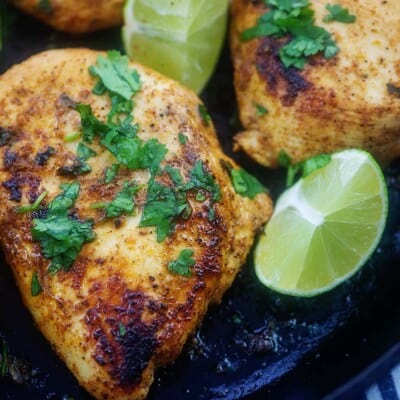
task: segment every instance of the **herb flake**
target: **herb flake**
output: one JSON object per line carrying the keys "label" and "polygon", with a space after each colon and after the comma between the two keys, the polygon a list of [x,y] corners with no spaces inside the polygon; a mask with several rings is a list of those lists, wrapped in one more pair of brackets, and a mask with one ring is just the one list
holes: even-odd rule
{"label": "herb flake", "polygon": [[37,272],[35,270],[32,275],[31,282],[31,293],[32,297],[38,296],[38,295],[42,293],[42,287],[41,287]]}
{"label": "herb flake", "polygon": [[37,218],[33,219],[33,226],[31,230],[33,240],[39,242],[44,257],[51,260],[49,268],[49,272],[54,274],[61,270],[68,271],[77,257],[83,245],[87,242],[94,240],[95,236],[93,230],[93,221],[89,220],[81,221],[73,217],[68,215],[68,210],[74,205],[79,193],[79,183],[73,182],[74,183],[61,185],[63,192],[57,196],[49,203],[47,215],[43,218]]}
{"label": "herb flake", "polygon": [[354,23],[356,20],[356,16],[350,13],[349,10],[343,7],[339,4],[329,5],[329,4],[325,7],[329,13],[329,14],[324,17],[323,21],[326,22],[336,21],[344,23]]}
{"label": "herb flake", "polygon": [[232,169],[230,173],[233,186],[236,193],[244,197],[247,197],[253,200],[258,194],[266,192],[266,188],[261,184],[257,178],[250,174],[242,168],[237,169]]}
{"label": "herb flake", "polygon": [[195,252],[191,249],[183,249],[180,253],[177,259],[168,263],[168,270],[173,273],[181,276],[190,277],[192,274],[191,268],[195,265],[196,261],[192,258]]}

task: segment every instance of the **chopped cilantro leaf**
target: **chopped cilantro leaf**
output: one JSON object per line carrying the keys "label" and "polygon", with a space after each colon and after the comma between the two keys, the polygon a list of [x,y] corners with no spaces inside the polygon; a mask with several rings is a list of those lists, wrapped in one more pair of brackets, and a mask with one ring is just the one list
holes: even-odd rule
{"label": "chopped cilantro leaf", "polygon": [[166,237],[172,233],[175,226],[175,219],[185,211],[188,207],[186,198],[178,193],[172,188],[157,182],[152,179],[149,183],[147,193],[147,197],[139,227],[150,227],[155,226],[157,234],[157,241],[162,242]]}
{"label": "chopped cilantro leaf", "polygon": [[90,220],[81,221],[68,215],[68,210],[74,205],[79,193],[79,183],[73,182],[74,183],[61,185],[63,192],[56,197],[49,205],[46,217],[33,219],[33,226],[31,230],[33,240],[39,242],[43,255],[52,261],[49,267],[49,273],[55,273],[62,269],[68,271],[78,255],[84,243],[94,240],[95,237],[92,228],[93,222]]}
{"label": "chopped cilantro leaf", "polygon": [[281,150],[278,155],[277,160],[278,160],[278,164],[282,167],[288,168],[291,164],[292,163],[291,158],[286,152],[285,150]]}
{"label": "chopped cilantro leaf", "polygon": [[327,154],[322,154],[315,156],[302,162],[302,176],[305,177],[312,173],[314,171],[325,166],[326,165],[331,161],[331,155]]}
{"label": "chopped cilantro leaf", "polygon": [[221,193],[219,185],[215,181],[214,177],[206,171],[203,163],[201,160],[197,160],[195,164],[192,168],[189,173],[191,180],[186,184],[184,188],[185,190],[198,189],[203,189],[210,193],[212,201],[215,202],[219,201],[221,198]]}
{"label": "chopped cilantro leaf", "polygon": [[261,193],[265,193],[266,191],[265,187],[258,181],[258,179],[253,176],[243,169],[242,168],[238,169],[231,169],[231,178],[235,192],[239,194],[244,197],[248,197],[249,198],[254,199],[257,194]]}
{"label": "chopped cilantro leaf", "polygon": [[105,171],[105,175],[104,182],[108,184],[109,183],[110,183],[114,180],[118,173],[120,166],[120,164],[116,163],[114,164],[113,164],[109,167],[107,167]]}
{"label": "chopped cilantro leaf", "polygon": [[257,115],[259,116],[263,116],[267,114],[268,113],[268,109],[263,106],[259,104],[255,104],[256,109],[257,111]]}
{"label": "chopped cilantro leaf", "polygon": [[123,323],[119,323],[118,326],[119,336],[122,337],[126,335],[126,328],[124,324]]}
{"label": "chopped cilantro leaf", "polygon": [[111,129],[107,125],[99,120],[94,116],[90,105],[82,104],[77,104],[76,109],[79,113],[81,118],[82,136],[83,140],[88,143],[92,143],[95,136],[98,135],[102,137]]}
{"label": "chopped cilantro leaf", "polygon": [[82,160],[85,161],[88,159],[97,155],[97,153],[93,150],[88,147],[82,143],[80,143],[78,144],[77,153],[77,157]]}
{"label": "chopped cilantro leaf", "polygon": [[204,104],[199,104],[198,107],[198,111],[201,118],[205,126],[209,126],[211,121],[211,117],[207,110],[207,109]]}
{"label": "chopped cilantro leaf", "polygon": [[164,169],[171,179],[176,186],[181,186],[184,184],[183,179],[179,170],[169,165],[166,165]]}
{"label": "chopped cilantro leaf", "polygon": [[144,142],[138,137],[130,137],[120,130],[116,129],[111,131],[101,140],[101,144],[105,146],[116,158],[120,163],[131,169],[149,169],[151,173],[155,173],[160,169],[160,164],[164,158],[167,152],[166,146],[162,144],[156,139],[151,139]]}
{"label": "chopped cilantro leaf", "polygon": [[185,135],[181,132],[178,135],[179,142],[182,146],[183,145],[187,143],[187,136]]}
{"label": "chopped cilantro leaf", "polygon": [[117,217],[123,214],[132,214],[135,204],[133,198],[140,188],[135,182],[125,182],[123,188],[117,195],[112,202],[105,205],[106,218],[110,218]]}
{"label": "chopped cilantro leaf", "polygon": [[39,281],[38,275],[36,271],[34,271],[32,275],[31,282],[31,296],[36,297],[34,296],[38,296],[42,291],[42,288]]}
{"label": "chopped cilantro leaf", "polygon": [[328,10],[329,14],[324,17],[323,21],[325,22],[336,21],[344,23],[352,23],[356,21],[356,16],[352,14],[350,14],[349,10],[343,7],[339,4],[329,5],[330,4],[326,5],[326,9]]}
{"label": "chopped cilantro leaf", "polygon": [[297,176],[304,177],[308,176],[310,174],[314,171],[327,165],[331,160],[331,155],[327,154],[321,154],[295,164],[288,166],[288,172],[286,184],[289,188],[293,184]]}
{"label": "chopped cilantro leaf", "polygon": [[79,194],[80,187],[78,182],[73,182],[69,184],[63,184],[60,186],[63,192],[56,196],[50,203],[48,207],[50,213],[63,213],[67,210],[73,206]]}
{"label": "chopped cilantro leaf", "polygon": [[180,253],[177,259],[168,263],[168,270],[173,273],[183,276],[188,277],[192,275],[191,267],[195,266],[195,260],[191,257],[194,255],[194,251],[191,249],[183,249]]}
{"label": "chopped cilantro leaf", "polygon": [[321,53],[328,59],[337,54],[339,50],[330,33],[323,28],[315,25],[314,11],[311,8],[311,3],[307,0],[266,0],[265,3],[271,8],[258,19],[256,25],[246,30],[241,33],[241,40],[247,41],[257,37],[270,36],[277,38],[281,38],[285,36],[289,36],[289,41],[281,47],[279,54],[281,61],[286,68],[292,67],[303,69],[309,57],[316,54]]}
{"label": "chopped cilantro leaf", "polygon": [[[100,89],[100,94],[103,94],[106,88],[110,92],[118,95],[127,100],[129,100],[140,90],[141,86],[140,76],[136,70],[129,70],[129,60],[127,56],[123,56],[117,51],[109,51],[106,58],[102,55],[98,56],[96,65],[90,67],[89,71],[94,76],[98,77],[105,89],[102,92]],[[99,94],[99,84],[97,84],[95,93]]]}

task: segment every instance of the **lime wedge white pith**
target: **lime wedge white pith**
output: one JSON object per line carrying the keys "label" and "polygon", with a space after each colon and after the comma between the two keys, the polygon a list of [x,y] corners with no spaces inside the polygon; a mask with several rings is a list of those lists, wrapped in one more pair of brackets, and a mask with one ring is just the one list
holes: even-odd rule
{"label": "lime wedge white pith", "polygon": [[214,70],[222,45],[225,35],[229,0],[176,0],[172,1],[158,0],[127,0],[124,10],[124,19],[123,38],[126,51],[130,57],[161,72],[170,77],[183,83],[199,93]]}
{"label": "lime wedge white pith", "polygon": [[278,200],[274,213],[257,245],[255,253],[255,263],[256,273],[261,282],[272,289],[287,294],[298,296],[312,296],[330,290],[348,278],[363,266],[380,241],[386,223],[388,204],[387,190],[384,177],[380,168],[369,153],[358,150],[346,150],[332,155],[332,160],[324,167],[315,171],[284,192]]}

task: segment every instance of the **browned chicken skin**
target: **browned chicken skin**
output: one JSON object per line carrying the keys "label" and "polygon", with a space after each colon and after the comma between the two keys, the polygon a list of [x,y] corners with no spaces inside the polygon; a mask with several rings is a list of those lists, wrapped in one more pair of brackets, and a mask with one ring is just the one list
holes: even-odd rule
{"label": "browned chicken skin", "polygon": [[[325,5],[333,3],[328,0],[311,1],[316,17],[316,24],[323,27],[332,34],[341,52],[328,61],[318,54],[306,64],[304,70],[284,67],[278,57],[279,48],[283,45],[281,40],[268,37],[256,38],[246,42],[240,41],[240,33],[256,24],[257,19],[268,10],[263,1],[233,0],[232,9],[231,44],[235,73],[235,86],[240,115],[245,130],[236,136],[236,149],[242,149],[256,161],[266,166],[278,166],[277,157],[282,149],[296,162],[317,154],[353,147],[366,149],[374,154],[381,163],[386,163],[400,155],[400,48],[399,44],[400,30],[400,2],[396,0],[381,1],[371,0],[361,1],[343,0],[339,3],[356,16],[356,22],[348,24],[337,22],[326,23],[322,21],[327,12]],[[257,105],[267,109],[268,113],[260,115]]]}
{"label": "browned chicken skin", "polygon": [[[90,173],[72,179],[56,173],[75,155],[77,142],[66,143],[65,136],[80,130],[81,120],[78,112],[71,108],[72,101],[91,105],[95,116],[104,121],[111,106],[107,95],[94,95],[92,89],[97,80],[87,71],[101,53],[83,49],[49,51],[38,55],[12,68],[0,78],[0,131],[1,135],[0,200],[0,240],[8,263],[12,269],[24,301],[39,328],[82,385],[97,399],[142,399],[146,397],[156,368],[171,362],[178,356],[185,342],[200,323],[210,303],[219,302],[247,256],[256,232],[271,214],[271,201],[266,194],[258,194],[254,200],[240,196],[233,189],[226,166],[236,167],[235,163],[222,153],[212,125],[204,122],[199,114],[200,101],[193,93],[174,82],[142,66],[130,63],[141,75],[142,89],[135,97],[134,120],[139,126],[139,135],[144,141],[155,137],[169,149],[163,164],[171,165],[187,177],[196,160],[203,160],[205,168],[215,179],[221,190],[221,200],[214,203],[189,197],[192,213],[188,219],[180,219],[171,235],[158,243],[154,227],[138,227],[145,199],[143,194],[137,198],[136,214],[116,219],[105,219],[102,210],[92,208],[91,204],[112,200],[127,179],[143,183],[148,177],[146,171],[121,169],[113,183],[104,184],[104,169],[115,162],[115,157],[95,140],[91,147],[98,154],[89,160],[92,169]],[[75,179],[80,183],[80,193],[74,207],[74,219],[94,218],[95,240],[85,244],[68,272],[48,273],[49,260],[45,258],[38,243],[31,238],[32,213],[16,213],[17,207],[26,205],[45,190],[49,193],[43,203],[45,207],[60,191],[60,185]],[[192,249],[195,262],[191,276],[176,275],[168,270],[168,262],[177,259],[179,252],[186,248]],[[43,291],[38,296],[31,296],[31,282],[35,271]],[[179,131],[188,139],[184,142],[179,140]],[[211,219],[210,208],[216,213]]]}
{"label": "browned chicken skin", "polygon": [[56,29],[62,31],[77,34],[95,31],[101,29],[108,28],[122,24],[122,11],[124,0],[29,0],[8,0],[17,7]]}

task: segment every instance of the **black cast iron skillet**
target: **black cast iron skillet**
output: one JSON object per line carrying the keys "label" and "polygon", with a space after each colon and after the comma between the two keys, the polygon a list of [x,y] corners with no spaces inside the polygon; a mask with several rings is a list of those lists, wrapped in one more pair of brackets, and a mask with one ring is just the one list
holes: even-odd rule
{"label": "black cast iron skillet", "polygon": [[[380,357],[397,344],[400,336],[399,306],[400,272],[400,162],[396,162],[385,170],[390,196],[390,210],[387,228],[381,244],[365,268],[352,279],[332,292],[313,299],[295,299],[274,294],[258,283],[254,274],[251,256],[231,288],[224,297],[222,304],[211,308],[198,332],[175,363],[158,372],[149,396],[149,400],[175,399],[318,399],[332,392],[375,361],[374,371],[378,371],[400,359],[399,351],[392,350],[387,357],[375,363]],[[0,262],[0,346],[5,342],[14,372],[0,378],[0,399],[74,399],[87,400],[91,398],[79,385],[34,326],[31,317],[22,304],[10,270],[1,257]],[[232,154],[232,134],[240,128],[237,121],[229,53],[226,47],[214,76],[201,96],[212,114],[224,150],[264,182],[275,199],[283,188],[284,171],[273,171],[253,165],[244,155]],[[72,38],[55,32],[15,11],[16,19],[0,56],[0,72],[31,55],[47,48],[84,46],[99,49],[121,48],[119,30],[112,30],[89,36]],[[337,392],[334,398],[356,398],[374,377],[366,373]]]}

